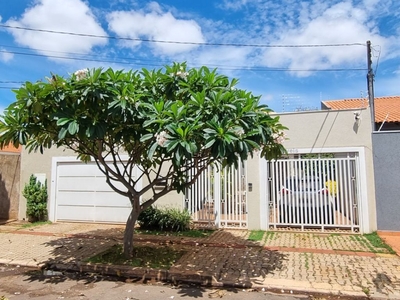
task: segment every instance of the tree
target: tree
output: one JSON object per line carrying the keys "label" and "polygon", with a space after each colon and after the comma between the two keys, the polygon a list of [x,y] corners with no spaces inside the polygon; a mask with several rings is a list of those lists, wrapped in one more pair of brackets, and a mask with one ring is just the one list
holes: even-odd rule
{"label": "tree", "polygon": [[[127,257],[132,255],[134,225],[140,213],[170,191],[184,192],[211,163],[219,161],[223,165],[237,165],[240,157],[244,161],[256,151],[263,157],[270,159],[281,155],[286,151],[280,142],[284,128],[279,122],[279,117],[271,116],[269,107],[259,104],[259,98],[246,91],[235,88],[238,80],[231,79],[205,67],[188,69],[185,64],[176,64],[157,70],[126,71],[107,69],[79,70],[67,78],[54,75],[45,82],[27,82],[15,92],[17,100],[6,109],[0,125],[0,146],[11,142],[16,146],[25,144],[29,151],[42,151],[53,146],[71,148],[83,162],[94,160],[106,177],[106,181],[114,191],[130,199],[132,209],[124,232],[124,252]],[[140,177],[133,177],[134,168],[140,168]],[[140,199],[146,192],[153,194],[148,200]],[[145,183],[141,188],[138,184],[141,179]],[[122,154],[127,155],[128,160],[121,159]],[[154,188],[162,182],[162,189]],[[188,177],[189,169],[194,176]]]}

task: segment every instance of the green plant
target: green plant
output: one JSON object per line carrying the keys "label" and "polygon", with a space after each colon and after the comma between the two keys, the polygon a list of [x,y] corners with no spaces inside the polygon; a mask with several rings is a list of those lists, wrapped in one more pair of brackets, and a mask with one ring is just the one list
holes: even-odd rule
{"label": "green plant", "polygon": [[24,229],[28,228],[35,227],[48,224],[51,224],[51,221],[37,221],[39,222],[29,223],[28,223],[21,225],[21,228]]}
{"label": "green plant", "polygon": [[160,218],[159,214],[162,212],[154,206],[151,206],[141,212],[138,218],[138,225],[139,225],[141,229],[148,230],[155,230],[159,229],[158,222],[159,218]]}
{"label": "green plant", "polygon": [[182,236],[196,238],[204,238],[208,237],[214,233],[214,230],[210,229],[192,229],[185,231],[174,232],[168,231],[169,232],[153,229],[154,230],[142,229],[138,228],[140,229],[135,230],[135,233],[139,234],[152,235],[159,235],[178,236]]}
{"label": "green plant", "polygon": [[369,287],[361,286],[363,292],[368,296],[370,295],[370,291]]}
{"label": "green plant", "polygon": [[372,233],[362,235],[370,242],[370,243],[373,247],[387,250],[390,254],[395,254],[396,252],[380,238],[376,231]]}
{"label": "green plant", "polygon": [[37,180],[36,176],[31,175],[28,184],[26,184],[23,190],[23,195],[27,200],[27,208],[26,213],[29,220],[33,222],[42,221],[47,220],[47,201],[48,197],[47,190],[47,181],[43,184]]}
{"label": "green plant", "polygon": [[141,229],[155,230],[170,231],[186,231],[190,229],[191,217],[188,211],[173,207],[169,207],[157,208],[152,206],[143,211],[139,216],[138,223]]}
{"label": "green plant", "polygon": [[260,241],[262,240],[264,235],[264,231],[260,230],[252,230],[249,235],[248,240],[255,241]]}

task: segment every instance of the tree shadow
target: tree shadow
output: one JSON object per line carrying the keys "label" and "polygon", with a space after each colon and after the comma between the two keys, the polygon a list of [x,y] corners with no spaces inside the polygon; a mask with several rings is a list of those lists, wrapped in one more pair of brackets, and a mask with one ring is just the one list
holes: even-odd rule
{"label": "tree shadow", "polygon": [[372,281],[375,287],[379,293],[384,294],[389,294],[388,290],[390,291],[394,286],[395,284],[387,274],[381,273],[377,273],[375,278]]}
{"label": "tree shadow", "polygon": [[172,266],[169,271],[171,276],[175,281],[184,280],[185,277],[192,276],[192,280],[206,286],[250,288],[258,284],[262,284],[266,277],[282,269],[283,263],[286,259],[286,255],[277,251],[272,251],[263,247],[260,242],[247,240],[243,235],[238,235],[228,231],[218,231],[203,243],[199,243],[194,247]]}
{"label": "tree shadow", "polygon": [[228,231],[217,231],[208,238],[189,238],[180,236],[162,235],[153,236],[140,234],[135,236],[135,243],[149,244],[155,247],[159,245],[180,248],[185,247],[186,253],[168,270],[150,270],[146,268],[136,268],[128,266],[119,266],[87,264],[85,260],[109,249],[114,245],[122,242],[123,231],[119,228],[111,228],[109,229],[100,229],[73,234],[69,234],[58,238],[52,238],[44,243],[45,247],[49,250],[49,259],[38,262],[44,265],[42,270],[28,274],[27,281],[40,281],[51,284],[55,284],[68,280],[83,280],[88,284],[99,281],[106,280],[145,283],[161,280],[173,284],[180,289],[179,294],[183,296],[196,298],[204,297],[205,287],[231,288],[230,292],[236,292],[235,288],[250,288],[263,282],[268,275],[281,270],[286,256],[278,251],[272,251],[264,248],[259,242],[247,240],[243,235],[238,235]]}

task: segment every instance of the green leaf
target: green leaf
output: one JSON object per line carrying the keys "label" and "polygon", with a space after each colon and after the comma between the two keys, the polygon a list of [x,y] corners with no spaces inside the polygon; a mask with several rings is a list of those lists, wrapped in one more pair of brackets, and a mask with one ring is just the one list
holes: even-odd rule
{"label": "green leaf", "polygon": [[167,147],[167,151],[169,152],[175,149],[179,144],[179,140],[167,140],[165,144],[163,144]]}
{"label": "green leaf", "polygon": [[95,127],[93,126],[89,126],[86,130],[86,135],[89,137],[93,137],[93,136],[95,132]]}
{"label": "green leaf", "polygon": [[98,68],[97,70],[96,68],[92,76],[92,82],[96,82],[98,79],[102,71],[102,68]]}
{"label": "green leaf", "polygon": [[181,161],[182,156],[178,148],[178,151],[175,152],[175,157],[177,165],[179,165]]}
{"label": "green leaf", "polygon": [[154,143],[153,144],[149,150],[148,154],[148,158],[151,160],[153,157],[155,151],[159,145],[156,142]]}
{"label": "green leaf", "polygon": [[206,149],[210,148],[216,141],[215,139],[209,139],[204,147]]}
{"label": "green leaf", "polygon": [[140,139],[140,142],[144,142],[153,138],[154,136],[154,134],[151,133],[143,135]]}
{"label": "green leaf", "polygon": [[58,125],[56,126],[62,126],[71,121],[71,119],[67,118],[60,118],[61,119],[58,119],[56,124]]}
{"label": "green leaf", "polygon": [[180,137],[184,137],[184,132],[182,128],[181,127],[177,127],[179,128],[176,128],[176,134],[177,132]]}
{"label": "green leaf", "polygon": [[42,110],[42,104],[39,102],[35,102],[32,107],[34,112],[36,113],[40,113]]}
{"label": "green leaf", "polygon": [[19,143],[23,145],[26,144],[26,139],[27,137],[25,132],[21,131],[18,136],[19,136],[19,140],[18,138]]}
{"label": "green leaf", "polygon": [[68,131],[67,129],[63,127],[63,128],[60,129],[58,136],[58,140],[63,140],[65,138],[66,134]]}
{"label": "green leaf", "polygon": [[68,128],[68,132],[72,135],[76,134],[79,130],[79,124],[75,121],[77,120],[72,120],[74,121],[70,122]]}

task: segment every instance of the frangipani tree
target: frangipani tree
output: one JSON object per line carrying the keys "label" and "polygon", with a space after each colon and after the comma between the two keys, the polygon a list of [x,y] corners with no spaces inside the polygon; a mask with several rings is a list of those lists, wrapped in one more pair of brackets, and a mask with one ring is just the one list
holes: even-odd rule
{"label": "frangipani tree", "polygon": [[[29,151],[43,150],[52,146],[72,149],[83,162],[94,161],[106,176],[107,182],[114,191],[128,198],[132,205],[132,210],[126,224],[124,239],[124,254],[131,257],[133,249],[133,231],[135,223],[140,213],[164,195],[174,190],[183,193],[210,164],[217,161],[225,165],[237,165],[240,157],[244,161],[255,152],[268,159],[277,157],[286,152],[281,143],[283,128],[277,116],[271,116],[271,110],[259,103],[259,98],[246,91],[235,88],[237,82],[205,67],[187,70],[186,65],[177,63],[159,70],[121,71],[98,69],[78,71],[67,78],[54,75],[45,82],[27,82],[16,92],[16,101],[5,110],[0,126],[0,147],[11,142],[16,146],[25,145]],[[140,168],[140,177],[133,177],[134,168]],[[140,199],[145,193],[153,195],[147,199]],[[195,176],[188,177],[189,168]],[[162,188],[155,188],[162,181]],[[141,179],[147,184],[138,184]],[[129,157],[123,161],[122,155]]]}

